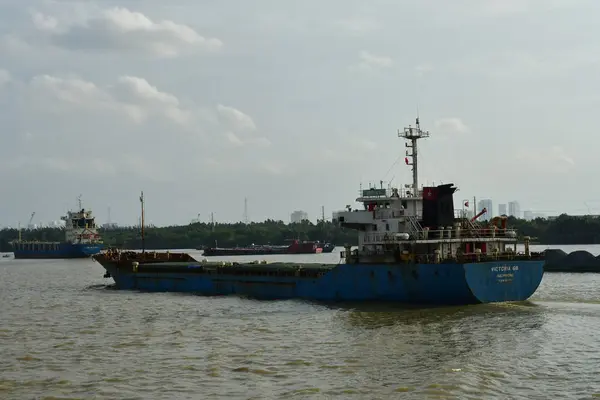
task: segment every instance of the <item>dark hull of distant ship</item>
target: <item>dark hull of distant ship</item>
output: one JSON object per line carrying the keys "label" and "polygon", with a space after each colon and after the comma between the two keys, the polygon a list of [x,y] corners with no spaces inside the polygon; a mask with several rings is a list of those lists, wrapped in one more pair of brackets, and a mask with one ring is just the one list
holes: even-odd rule
{"label": "dark hull of distant ship", "polygon": [[13,242],[13,251],[15,259],[65,259],[88,258],[101,252],[104,247],[104,244],[79,244],[59,242]]}

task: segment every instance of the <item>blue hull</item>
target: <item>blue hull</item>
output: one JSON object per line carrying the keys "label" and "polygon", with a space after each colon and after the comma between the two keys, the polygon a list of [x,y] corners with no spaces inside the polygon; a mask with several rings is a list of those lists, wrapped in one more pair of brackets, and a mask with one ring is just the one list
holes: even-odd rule
{"label": "blue hull", "polygon": [[194,271],[201,267],[198,263],[189,263],[187,271],[169,272],[164,270],[155,272],[135,272],[118,267],[113,263],[103,263],[104,267],[116,283],[117,288],[157,292],[191,292],[203,295],[241,295],[261,299],[300,299],[322,301],[391,301],[404,303],[453,305],[526,300],[536,291],[544,275],[543,260],[525,260],[521,261],[493,261],[476,263],[454,264],[342,264],[326,270],[317,277],[276,276],[265,274],[253,274],[239,275],[224,273],[205,273]]}
{"label": "blue hull", "polygon": [[60,243],[41,242],[37,243],[18,243],[13,245],[14,259],[62,259],[87,258],[99,253],[104,248],[104,244],[82,244]]}

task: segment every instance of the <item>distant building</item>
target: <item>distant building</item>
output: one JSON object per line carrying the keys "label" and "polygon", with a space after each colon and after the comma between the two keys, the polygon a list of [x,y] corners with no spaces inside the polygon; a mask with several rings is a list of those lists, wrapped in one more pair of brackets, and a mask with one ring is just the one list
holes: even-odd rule
{"label": "distant building", "polygon": [[106,230],[117,229],[119,224],[111,222],[107,222],[102,225],[102,228]]}
{"label": "distant building", "polygon": [[507,205],[505,204],[499,204],[498,207],[498,215],[507,215]]}
{"label": "distant building", "polygon": [[508,215],[516,218],[520,218],[521,216],[520,206],[518,202],[516,201],[512,201],[508,203]]}
{"label": "distant building", "polygon": [[291,223],[298,223],[304,220],[308,220],[308,215],[306,212],[299,210],[291,213]]}
{"label": "distant building", "polygon": [[494,216],[493,209],[493,204],[491,199],[485,199],[479,201],[477,211],[480,212],[485,208],[488,211],[480,217],[479,216],[479,220],[484,220],[489,221]]}
{"label": "distant building", "polygon": [[530,221],[534,219],[534,213],[531,211],[528,210],[523,212],[523,219]]}

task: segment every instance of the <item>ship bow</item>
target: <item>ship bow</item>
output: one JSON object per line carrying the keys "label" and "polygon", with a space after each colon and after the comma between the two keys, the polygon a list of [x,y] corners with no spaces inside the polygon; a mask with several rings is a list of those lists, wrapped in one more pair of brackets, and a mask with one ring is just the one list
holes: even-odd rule
{"label": "ship bow", "polygon": [[532,296],[539,286],[542,280],[544,272],[544,260],[529,260],[527,261],[513,261],[472,263],[464,265],[465,277],[468,285],[472,293],[478,301],[482,303],[516,301],[523,301]]}

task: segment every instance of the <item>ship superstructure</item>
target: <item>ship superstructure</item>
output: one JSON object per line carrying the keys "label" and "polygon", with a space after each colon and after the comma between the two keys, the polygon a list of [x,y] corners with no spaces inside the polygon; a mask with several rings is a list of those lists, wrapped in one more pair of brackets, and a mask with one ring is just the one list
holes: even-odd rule
{"label": "ship superstructure", "polygon": [[[515,230],[506,227],[506,220],[493,219],[492,224],[485,226],[478,223],[477,219],[485,210],[470,219],[466,218],[464,210],[454,210],[453,195],[457,189],[452,183],[419,188],[417,171],[418,165],[417,143],[419,139],[429,137],[429,132],[422,131],[417,117],[415,128],[410,126],[397,134],[411,142],[405,146],[413,150],[406,153],[406,164],[412,165],[413,183],[402,188],[370,188],[362,191],[356,201],[362,204],[362,209],[350,209],[334,213],[333,219],[344,227],[358,230],[358,248],[345,255],[347,263],[361,263],[409,261],[418,263],[441,262],[445,260],[480,261],[484,259],[498,260],[513,257],[517,250],[517,234]],[[527,253],[529,239],[525,236],[524,240]]]}
{"label": "ship superstructure", "polygon": [[36,258],[40,259],[51,258],[84,258],[89,257],[100,252],[104,246],[101,236],[98,232],[96,222],[92,210],[83,208],[81,204],[81,198],[78,199],[79,209],[76,211],[68,211],[66,216],[61,217],[61,220],[65,222],[64,233],[66,238],[62,241],[56,241],[22,240],[20,230],[18,240],[12,242],[15,259],[26,258]]}

